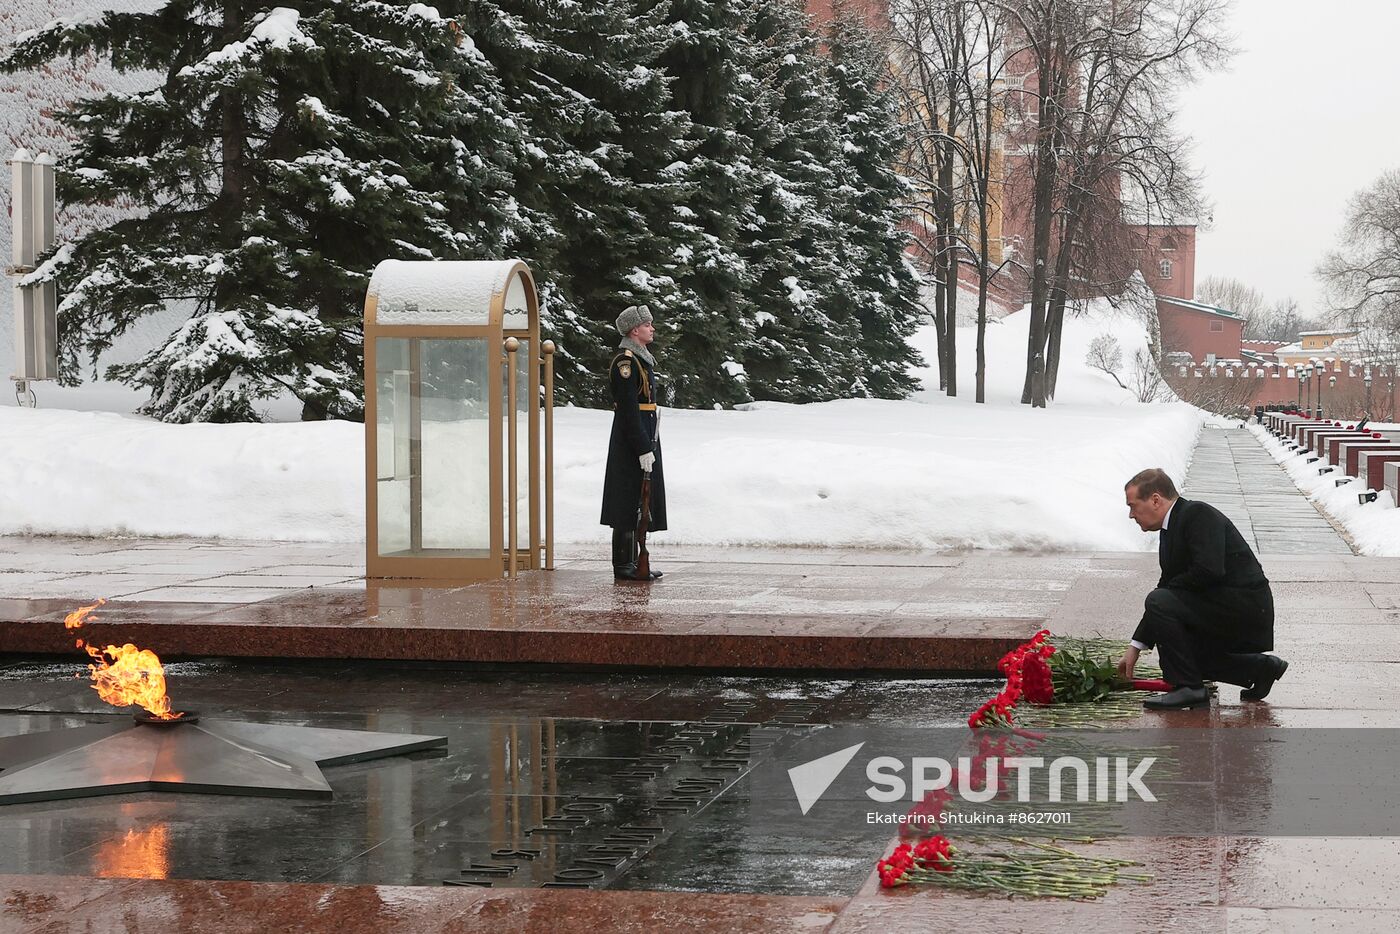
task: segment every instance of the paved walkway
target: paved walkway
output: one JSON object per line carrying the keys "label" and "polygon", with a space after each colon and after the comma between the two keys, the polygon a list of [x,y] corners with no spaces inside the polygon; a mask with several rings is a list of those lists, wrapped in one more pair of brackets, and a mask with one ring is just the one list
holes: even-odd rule
{"label": "paved walkway", "polygon": [[1278,554],[1313,555],[1353,553],[1351,548],[1247,430],[1206,427],[1202,432],[1184,485],[1186,495],[1208,501],[1230,517],[1259,555]]}

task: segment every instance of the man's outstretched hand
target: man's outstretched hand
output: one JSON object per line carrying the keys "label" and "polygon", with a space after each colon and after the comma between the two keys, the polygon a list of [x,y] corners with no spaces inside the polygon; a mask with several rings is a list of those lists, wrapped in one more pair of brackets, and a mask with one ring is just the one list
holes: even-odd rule
{"label": "man's outstretched hand", "polygon": [[1139,655],[1139,651],[1135,646],[1129,645],[1125,651],[1124,655],[1117,664],[1117,671],[1119,679],[1123,682],[1128,682],[1133,680]]}

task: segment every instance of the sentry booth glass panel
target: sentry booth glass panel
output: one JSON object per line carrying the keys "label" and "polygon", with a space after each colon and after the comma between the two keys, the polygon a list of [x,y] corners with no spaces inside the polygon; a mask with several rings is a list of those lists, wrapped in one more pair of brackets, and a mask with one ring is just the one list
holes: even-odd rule
{"label": "sentry booth glass panel", "polygon": [[489,557],[491,546],[490,484],[491,480],[489,383],[495,363],[485,338],[448,340],[381,338],[376,341],[376,426],[378,522],[378,554],[382,557]]}

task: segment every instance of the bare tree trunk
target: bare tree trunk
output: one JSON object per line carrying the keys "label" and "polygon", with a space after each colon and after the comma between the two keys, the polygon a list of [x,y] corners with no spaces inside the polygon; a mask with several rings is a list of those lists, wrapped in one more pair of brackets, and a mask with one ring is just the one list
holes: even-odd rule
{"label": "bare tree trunk", "polygon": [[1060,108],[1065,90],[1060,66],[1067,47],[1065,37],[1057,32],[1049,36],[1054,27],[1052,10],[1048,8],[1043,20],[1047,33],[1041,36],[1042,42],[1053,42],[1053,50],[1042,47],[1037,57],[1037,70],[1040,98],[1036,137],[1033,184],[1033,224],[1031,314],[1027,352],[1027,375],[1021,403],[1044,408],[1044,380],[1032,378],[1037,367],[1043,378],[1048,286],[1048,267],[1058,171],[1057,154],[1060,142]]}
{"label": "bare tree trunk", "polygon": [[1073,268],[1073,246],[1078,234],[1080,213],[1085,209],[1082,197],[1071,195],[1066,205],[1055,269],[1049,290],[1049,301],[1046,326],[1047,336],[1045,385],[1047,398],[1053,400],[1057,380],[1068,286]]}
{"label": "bare tree trunk", "polygon": [[[951,143],[944,143],[941,147],[939,174],[940,195],[939,230],[938,240],[940,251],[939,261],[944,298],[943,304],[945,330],[942,344],[945,368],[943,385],[949,396],[957,396],[956,347],[957,280],[958,268],[955,201],[953,195],[955,154]],[[950,102],[947,130],[951,136],[957,129],[957,105]]]}
{"label": "bare tree trunk", "polygon": [[[969,101],[969,120],[971,127],[974,159],[971,166],[975,180],[974,189],[978,220],[978,249],[976,257],[978,276],[975,389],[975,402],[986,403],[986,332],[989,290],[991,277],[989,216],[990,210],[990,182],[993,164],[994,141],[997,135],[994,122],[997,111],[1005,102],[997,99],[997,77],[1001,68],[993,51],[1001,47],[1004,36],[984,1],[977,6],[981,24],[980,38],[987,44],[983,59],[983,85],[980,106],[974,94]],[[980,115],[981,127],[976,125]]]}
{"label": "bare tree trunk", "polygon": [[[946,319],[946,304],[947,294],[940,262],[936,253],[932,264],[935,280],[935,309],[934,316],[937,356],[940,390],[946,390],[948,382]],[[941,239],[936,235],[935,244]]]}
{"label": "bare tree trunk", "polygon": [[[979,243],[978,270],[978,294],[976,343],[975,402],[985,403],[986,356],[985,349],[985,338],[987,319],[988,292],[990,273],[988,256],[990,241],[987,225],[988,221],[988,188],[984,174],[978,181]],[[989,94],[987,108],[987,141],[991,138],[990,127],[991,107]],[[988,160],[983,165],[990,165],[990,141],[983,150]]]}

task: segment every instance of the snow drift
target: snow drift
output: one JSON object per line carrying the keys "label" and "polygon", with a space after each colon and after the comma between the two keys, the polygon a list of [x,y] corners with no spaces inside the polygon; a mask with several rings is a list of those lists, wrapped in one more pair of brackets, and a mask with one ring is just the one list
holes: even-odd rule
{"label": "snow drift", "polygon": [[[666,410],[661,418],[672,529],[656,537],[657,548],[667,543],[885,547],[1140,550],[1155,548],[1155,536],[1142,533],[1127,519],[1121,486],[1136,470],[1157,465],[1182,480],[1204,415],[1183,403],[1143,404],[1083,361],[1090,340],[1105,332],[1117,338],[1127,361],[1146,338],[1139,322],[1098,305],[1091,314],[1067,320],[1058,398],[1046,411],[1019,405],[1028,314],[1023,311],[988,326],[988,404],[973,404],[973,328],[959,329],[961,397],[951,400],[938,391],[936,371],[922,374],[933,386],[907,401],[848,400],[808,405],[756,403],[735,411]],[[111,412],[20,408],[0,405],[0,432],[7,454],[0,468],[0,533],[191,536],[357,542],[363,538],[363,427],[345,422],[213,425],[169,425]],[[597,524],[610,412],[569,408],[557,411],[556,528],[560,542],[602,542],[607,530]],[[914,342],[933,359],[932,332],[922,331]]]}

